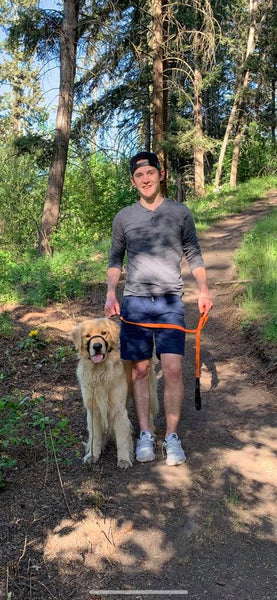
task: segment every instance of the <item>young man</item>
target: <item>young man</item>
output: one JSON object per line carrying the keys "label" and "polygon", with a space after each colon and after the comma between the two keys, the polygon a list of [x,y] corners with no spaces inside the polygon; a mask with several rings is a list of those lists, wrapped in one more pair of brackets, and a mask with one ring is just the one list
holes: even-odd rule
{"label": "young man", "polygon": [[[131,183],[138,191],[140,197],[138,202],[121,210],[115,217],[113,225],[113,233],[108,272],[108,286],[105,307],[105,313],[107,317],[121,314],[127,320],[135,322],[168,323],[184,326],[184,305],[181,298],[182,291],[181,263],[183,252],[199,288],[198,306],[200,313],[207,314],[212,306],[206,280],[206,273],[197,238],[193,218],[188,208],[162,196],[160,184],[164,177],[157,155],[149,152],[140,152],[130,159]],[[183,463],[186,457],[177,434],[184,394],[182,368],[185,345],[185,333],[176,329],[153,329],[122,323],[120,338],[122,359],[131,360],[133,365],[133,396],[140,432],[136,447],[136,459],[141,462],[148,462],[155,459],[155,443],[150,431],[149,416],[149,393],[148,378],[154,338],[157,355],[160,359],[164,378],[164,405],[166,421],[166,429],[163,447],[168,465],[177,465]],[[116,290],[120,277],[125,250],[127,253],[127,271],[123,302],[120,308],[116,295]]]}

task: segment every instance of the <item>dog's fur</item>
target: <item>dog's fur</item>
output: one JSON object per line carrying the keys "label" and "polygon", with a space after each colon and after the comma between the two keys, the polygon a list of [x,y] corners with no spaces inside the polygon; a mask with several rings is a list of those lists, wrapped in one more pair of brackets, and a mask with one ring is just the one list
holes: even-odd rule
{"label": "dog's fur", "polygon": [[[107,437],[110,432],[114,434],[117,448],[117,463],[120,468],[127,468],[132,465],[133,453],[132,428],[127,411],[127,399],[131,397],[132,370],[130,361],[121,361],[117,347],[119,332],[119,325],[107,318],[96,319],[86,320],[76,325],[71,334],[71,338],[79,352],[79,361],[77,369],[77,375],[81,390],[84,405],[87,411],[87,425],[89,437],[86,447],[85,462],[97,462],[105,445]],[[154,419],[158,411],[158,403],[156,389],[156,380],[153,370],[151,369],[149,381],[150,381],[151,427],[154,428]]]}

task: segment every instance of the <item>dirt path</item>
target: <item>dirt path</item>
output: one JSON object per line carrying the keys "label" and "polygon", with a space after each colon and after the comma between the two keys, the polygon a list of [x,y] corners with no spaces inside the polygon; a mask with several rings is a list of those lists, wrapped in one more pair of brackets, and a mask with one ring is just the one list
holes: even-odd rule
{"label": "dirt path", "polygon": [[[25,394],[45,394],[45,410],[67,414],[79,441],[71,452],[69,465],[61,463],[60,468],[37,459],[30,462],[23,456],[18,468],[10,474],[8,488],[0,495],[2,550],[0,598],[43,600],[54,599],[95,600],[99,598],[159,598],[186,597],[190,600],[273,600],[277,597],[276,568],[277,511],[276,506],[277,452],[276,429],[276,387],[267,385],[266,377],[267,365],[249,354],[249,345],[241,337],[238,327],[238,310],[232,298],[241,289],[232,282],[237,279],[231,258],[246,231],[277,202],[277,193],[272,193],[241,215],[232,217],[220,223],[201,236],[201,245],[209,273],[210,284],[215,305],[202,338],[202,411],[194,410],[193,338],[188,337],[185,372],[186,396],[180,432],[187,455],[187,462],[179,467],[167,468],[161,455],[164,421],[162,409],[157,422],[157,461],[147,465],[136,463],[133,469],[125,472],[116,471],[113,446],[109,447],[101,463],[92,469],[85,468],[75,450],[82,453],[81,437],[85,437],[85,419],[75,378],[75,360],[72,356],[54,368],[47,362],[24,362],[20,354],[15,357],[17,368],[12,382],[7,378],[4,393],[8,394],[14,385]],[[20,338],[33,327],[45,328],[55,344],[66,344],[67,334],[77,318],[102,313],[104,286],[98,286],[86,301],[39,311],[18,307],[10,311]],[[188,327],[197,321],[195,285],[185,270]],[[11,359],[12,353],[8,343],[5,347],[4,367]],[[133,595],[111,594],[107,590],[133,590]],[[161,590],[159,594],[146,595],[135,590]],[[157,364],[160,397],[162,397],[162,378]],[[94,590],[106,590],[104,594],[98,596]]]}

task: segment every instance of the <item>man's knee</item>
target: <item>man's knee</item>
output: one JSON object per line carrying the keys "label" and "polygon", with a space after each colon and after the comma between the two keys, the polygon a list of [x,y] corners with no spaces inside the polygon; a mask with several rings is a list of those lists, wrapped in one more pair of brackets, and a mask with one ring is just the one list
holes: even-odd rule
{"label": "man's knee", "polygon": [[144,379],[148,377],[149,376],[150,368],[150,361],[148,360],[145,360],[141,361],[134,361],[133,364],[132,368],[133,374],[133,380],[135,381],[139,381]]}
{"label": "man's knee", "polygon": [[176,382],[180,381],[182,378],[183,356],[178,356],[172,355],[172,357],[167,358],[164,360],[162,360],[162,369],[165,380]]}

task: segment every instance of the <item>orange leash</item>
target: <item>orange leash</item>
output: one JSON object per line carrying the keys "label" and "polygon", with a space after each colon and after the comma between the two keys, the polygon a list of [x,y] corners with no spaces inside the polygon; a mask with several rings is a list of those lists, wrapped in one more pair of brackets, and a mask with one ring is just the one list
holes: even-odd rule
{"label": "orange leash", "polygon": [[147,328],[156,329],[176,329],[186,333],[192,334],[196,334],[195,361],[195,378],[196,376],[195,385],[195,407],[197,410],[201,410],[200,380],[200,340],[201,332],[208,320],[208,313],[205,317],[202,313],[201,315],[196,329],[188,329],[184,327],[174,324],[161,324],[143,323],[130,321],[125,319],[121,316],[119,317],[121,321],[127,324],[134,325]]}

